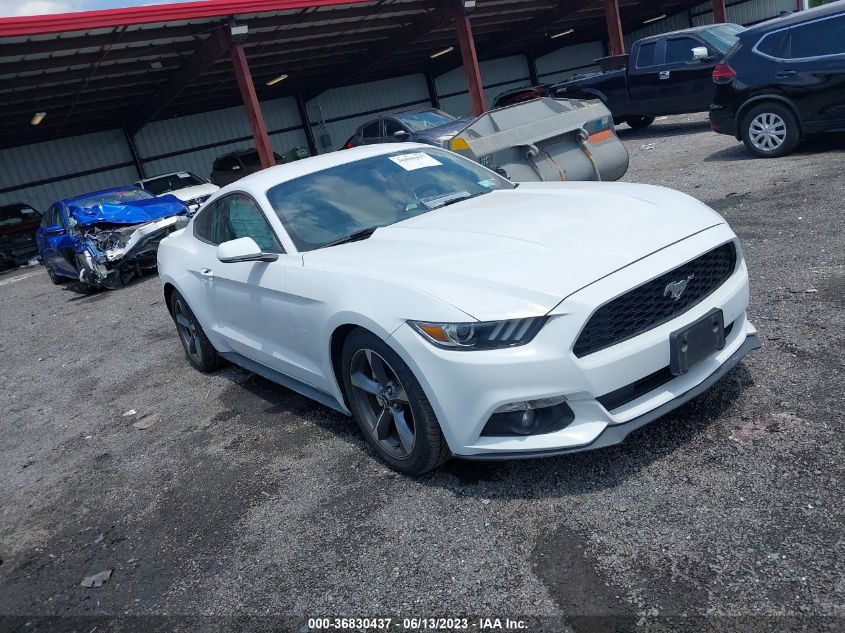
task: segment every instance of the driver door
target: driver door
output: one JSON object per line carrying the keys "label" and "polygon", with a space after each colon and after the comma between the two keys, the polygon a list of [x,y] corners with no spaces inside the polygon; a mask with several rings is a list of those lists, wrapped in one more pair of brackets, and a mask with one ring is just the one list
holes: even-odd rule
{"label": "driver door", "polygon": [[[198,273],[202,280],[208,308],[212,316],[214,336],[238,354],[283,373],[299,377],[296,338],[292,328],[288,300],[285,291],[286,268],[297,263],[289,261],[258,203],[246,193],[235,192],[218,200],[205,211],[209,216],[203,218],[202,227],[209,232],[199,262]],[[251,237],[265,252],[278,253],[280,259],[270,262],[242,262],[222,263],[216,256],[217,244],[243,237]]]}
{"label": "driver door", "polygon": [[45,263],[51,267],[55,272],[65,276],[76,277],[77,273],[75,265],[75,248],[77,240],[68,234],[67,221],[64,217],[58,204],[53,204],[42,217],[42,223],[36,232],[36,239],[38,248]]}

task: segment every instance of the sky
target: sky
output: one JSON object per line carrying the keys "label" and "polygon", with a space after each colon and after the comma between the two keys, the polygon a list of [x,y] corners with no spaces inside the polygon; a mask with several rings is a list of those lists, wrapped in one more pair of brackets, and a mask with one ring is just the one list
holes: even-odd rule
{"label": "sky", "polygon": [[158,2],[154,0],[0,0],[0,17],[47,14],[94,10],[121,7],[175,2],[181,0],[162,0]]}

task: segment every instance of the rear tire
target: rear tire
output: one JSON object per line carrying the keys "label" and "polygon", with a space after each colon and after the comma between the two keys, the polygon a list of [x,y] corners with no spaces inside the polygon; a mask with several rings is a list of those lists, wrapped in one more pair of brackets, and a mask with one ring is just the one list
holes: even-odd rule
{"label": "rear tire", "polygon": [[789,107],[775,102],[765,102],[751,108],[743,118],[741,128],[741,137],[748,151],[757,157],[766,158],[774,158],[784,156],[795,150],[800,141],[800,131],[798,121]]}
{"label": "rear tire", "polygon": [[391,468],[409,475],[420,475],[438,468],[450,458],[450,452],[435,414],[422,388],[410,369],[393,349],[372,333],[359,329],[352,332],[344,343],[341,362],[344,391],[354,418],[372,447]]}
{"label": "rear tire", "polygon": [[185,300],[179,292],[174,290],[171,297],[170,309],[181,341],[187,357],[192,366],[199,371],[205,373],[218,369],[222,365],[222,360],[208,339],[198,321]]}
{"label": "rear tire", "polygon": [[625,121],[632,129],[637,130],[644,129],[651,125],[655,121],[655,117],[651,116],[636,116],[634,117],[629,117],[625,118]]}

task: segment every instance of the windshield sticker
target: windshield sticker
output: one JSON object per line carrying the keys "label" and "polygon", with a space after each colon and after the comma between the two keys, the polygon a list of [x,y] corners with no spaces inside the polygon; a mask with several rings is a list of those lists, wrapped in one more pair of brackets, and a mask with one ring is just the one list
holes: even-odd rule
{"label": "windshield sticker", "polygon": [[413,171],[422,168],[429,167],[442,166],[442,164],[430,155],[423,152],[412,153],[389,157],[389,159],[407,171]]}
{"label": "windshield sticker", "polygon": [[479,185],[486,188],[494,188],[495,186],[495,182],[491,179],[487,179],[478,182]]}
{"label": "windshield sticker", "polygon": [[177,176],[182,179],[186,179],[190,178],[190,175],[186,172],[179,172],[178,171]]}

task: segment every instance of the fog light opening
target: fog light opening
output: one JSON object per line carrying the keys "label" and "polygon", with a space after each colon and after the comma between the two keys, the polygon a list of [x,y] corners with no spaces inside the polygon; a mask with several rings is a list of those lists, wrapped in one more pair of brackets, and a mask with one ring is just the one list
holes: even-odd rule
{"label": "fog light opening", "polygon": [[565,396],[555,396],[534,400],[518,401],[499,406],[490,417],[481,434],[483,436],[524,436],[555,432],[564,428],[574,420],[574,414],[567,403]]}

